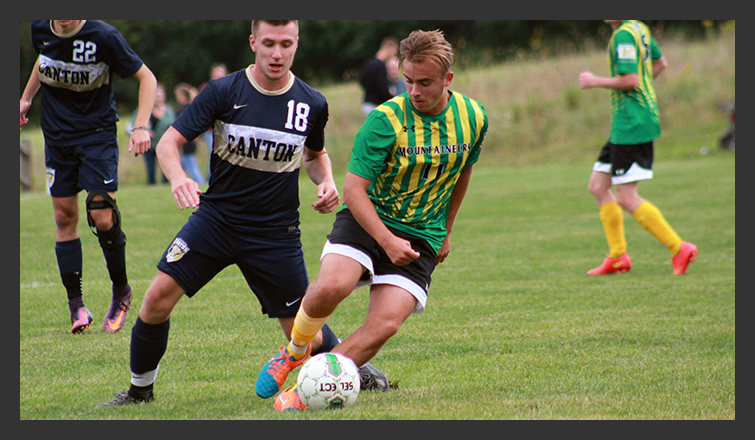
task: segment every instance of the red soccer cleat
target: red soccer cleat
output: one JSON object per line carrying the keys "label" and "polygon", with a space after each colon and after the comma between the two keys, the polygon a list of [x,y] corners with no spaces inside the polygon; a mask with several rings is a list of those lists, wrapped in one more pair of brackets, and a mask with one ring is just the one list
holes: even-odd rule
{"label": "red soccer cleat", "polygon": [[671,258],[674,275],[680,275],[685,274],[690,263],[695,260],[699,252],[694,244],[683,241],[679,252],[676,256]]}
{"label": "red soccer cleat", "polygon": [[623,273],[628,272],[631,268],[631,260],[628,254],[625,253],[617,258],[611,258],[607,256],[601,265],[587,272],[588,275],[605,275],[615,273]]}

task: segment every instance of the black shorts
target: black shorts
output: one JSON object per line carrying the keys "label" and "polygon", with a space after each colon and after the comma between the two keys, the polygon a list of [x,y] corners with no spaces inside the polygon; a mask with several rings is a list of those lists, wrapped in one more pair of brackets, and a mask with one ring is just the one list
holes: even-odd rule
{"label": "black shorts", "polygon": [[599,156],[593,167],[593,171],[608,173],[612,175],[612,184],[617,185],[642,180],[652,179],[653,175],[652,169],[654,152],[653,146],[653,142],[634,145],[618,145],[607,142],[600,151]]}
{"label": "black shorts", "polygon": [[186,291],[186,295],[191,297],[227,266],[234,264],[239,268],[247,283],[258,299],[262,307],[262,312],[272,318],[292,317],[296,314],[309,282],[301,244],[300,231],[296,226],[250,230],[241,233],[195,212],[179,232],[164,253],[156,267],[172,277]]}
{"label": "black shorts", "polygon": [[437,254],[426,240],[389,227],[392,233],[409,241],[413,249],[420,253],[420,257],[408,264],[403,266],[394,265],[383,249],[359,224],[348,209],[342,209],[337,213],[335,223],[324,248],[322,256],[331,253],[347,256],[357,261],[366,268],[365,275],[356,287],[374,284],[388,284],[400,287],[410,292],[419,301],[414,313],[419,313],[424,310],[431,281],[431,275],[435,268],[435,262]]}
{"label": "black shorts", "polygon": [[48,190],[53,197],[71,197],[79,193],[82,189],[91,192],[115,192],[118,188],[118,174],[119,152],[117,140],[107,142],[91,142],[73,146],[58,147],[45,144],[45,160]]}

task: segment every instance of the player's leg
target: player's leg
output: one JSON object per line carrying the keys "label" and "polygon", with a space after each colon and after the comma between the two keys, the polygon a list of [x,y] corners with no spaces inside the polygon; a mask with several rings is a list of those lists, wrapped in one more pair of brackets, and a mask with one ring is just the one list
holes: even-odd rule
{"label": "player's leg", "polygon": [[686,273],[688,265],[695,259],[699,252],[694,244],[682,241],[681,237],[676,232],[666,220],[661,211],[654,204],[637,196],[637,181],[633,185],[629,184],[617,186],[617,199],[622,200],[630,200],[631,202],[623,201],[622,206],[626,205],[628,210],[642,227],[651,234],[654,238],[668,249],[671,254],[672,269],[674,274],[680,275]]}
{"label": "player's leg", "polygon": [[129,390],[117,393],[115,399],[100,405],[100,407],[117,406],[134,403],[148,402],[154,400],[153,388],[159,368],[159,364],[167,348],[170,325],[170,314],[177,303],[186,292],[171,276],[159,270],[156,276],[146,293],[141,310],[132,329],[130,351],[131,384]]}
{"label": "player's leg", "polygon": [[122,229],[121,214],[115,198],[115,193],[118,187],[118,169],[119,157],[117,140],[114,135],[111,140],[89,142],[77,147],[75,151],[80,164],[78,179],[79,186],[87,191],[85,204],[87,222],[93,234],[98,237],[112,285],[111,305],[102,325],[103,329],[109,333],[115,333],[123,327],[132,297],[132,290],[128,283],[126,268],[126,235]]}
{"label": "player's leg", "polygon": [[78,194],[80,190],[78,184],[80,163],[72,148],[64,148],[56,147],[45,144],[45,161],[48,189],[52,197],[53,208],[56,227],[56,239],[55,252],[61,279],[67,293],[71,321],[72,325],[71,332],[77,334],[88,328],[93,321],[92,313],[84,306],[82,284],[82,246],[78,230],[79,212]]}
{"label": "player's leg", "polygon": [[91,230],[98,238],[112,284],[112,293],[111,304],[102,326],[107,333],[116,333],[123,327],[132,299],[133,293],[128,281],[126,266],[126,236],[121,227],[121,215],[113,192],[107,193],[89,192],[86,201],[87,217]]}
{"label": "player's leg", "polygon": [[589,180],[588,188],[595,198],[599,206],[600,218],[609,248],[609,252],[601,265],[587,272],[590,275],[602,275],[617,272],[627,272],[631,267],[631,261],[626,251],[627,245],[625,235],[622,209],[615,199],[611,189],[611,175],[601,171],[593,171]]}
{"label": "player's leg", "polygon": [[70,197],[52,197],[56,229],[56,237],[55,252],[62,283],[66,291],[72,327],[71,332],[75,334],[79,334],[89,327],[93,321],[92,313],[86,308],[83,300],[82,277],[83,258],[82,251],[82,246],[77,227],[79,216],[77,195]]}
{"label": "player's leg", "polygon": [[407,291],[399,287],[386,284],[375,284],[371,287],[369,308],[363,325],[341,342],[333,351],[343,354],[353,360],[357,366],[362,366],[376,355],[386,342],[397,333],[404,321],[414,312],[418,302],[417,298]]}
{"label": "player's leg", "polygon": [[631,269],[631,261],[626,251],[627,244],[625,236],[623,214],[621,209],[612,191],[613,179],[617,165],[616,145],[607,142],[602,148],[596,161],[593,166],[593,170],[588,185],[588,189],[598,203],[601,221],[608,245],[609,251],[601,265],[588,271],[587,275],[601,275],[626,272]]}
{"label": "player's leg", "polygon": [[[339,303],[351,293],[364,272],[364,267],[354,260],[345,256],[333,254],[328,254],[323,257],[317,278],[308,288],[297,313],[290,332],[291,337],[288,345],[281,348],[279,353],[268,361],[261,370],[257,378],[255,386],[257,394],[263,398],[270,398],[279,391],[291,371],[303,363],[313,350],[313,342],[324,327],[327,320]],[[311,310],[307,311],[308,306]]]}

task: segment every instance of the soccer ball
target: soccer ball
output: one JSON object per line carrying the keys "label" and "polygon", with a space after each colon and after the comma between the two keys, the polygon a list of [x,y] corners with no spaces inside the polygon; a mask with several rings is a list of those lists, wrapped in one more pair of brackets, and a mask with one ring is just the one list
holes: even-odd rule
{"label": "soccer ball", "polygon": [[297,391],[302,401],[308,409],[337,409],[352,406],[356,401],[360,388],[360,377],[358,369],[353,361],[339,353],[320,353],[304,363],[298,375],[297,384]]}

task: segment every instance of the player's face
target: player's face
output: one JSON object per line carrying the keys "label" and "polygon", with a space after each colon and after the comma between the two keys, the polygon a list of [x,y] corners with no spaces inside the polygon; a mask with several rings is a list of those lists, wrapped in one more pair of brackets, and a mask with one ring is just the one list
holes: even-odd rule
{"label": "player's face", "polygon": [[413,63],[408,60],[404,61],[403,69],[406,80],[407,91],[411,102],[414,108],[421,112],[432,116],[436,116],[444,110],[448,103],[449,98],[448,89],[453,78],[453,72],[442,73],[441,68],[430,59],[426,59],[418,63]]}
{"label": "player's face", "polygon": [[293,21],[284,26],[274,26],[262,21],[255,35],[250,36],[250,46],[256,55],[255,66],[255,79],[264,87],[274,90],[288,81],[288,76],[298,45],[298,27]]}

